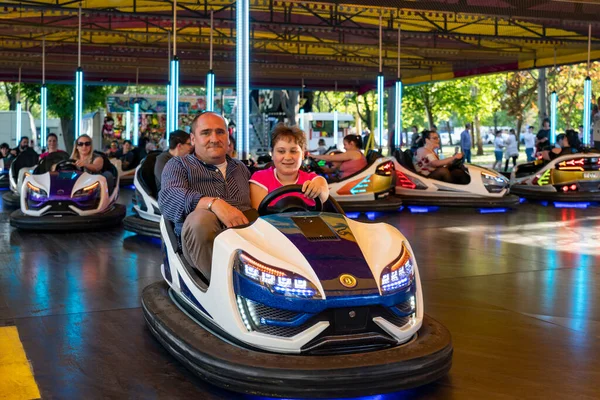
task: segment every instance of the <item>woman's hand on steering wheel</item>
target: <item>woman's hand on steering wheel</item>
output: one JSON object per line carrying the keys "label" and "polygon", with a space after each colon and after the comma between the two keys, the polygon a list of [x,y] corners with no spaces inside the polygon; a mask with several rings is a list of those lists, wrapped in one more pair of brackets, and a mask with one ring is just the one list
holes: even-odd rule
{"label": "woman's hand on steering wheel", "polygon": [[454,159],[453,160],[449,165],[449,167],[453,167],[456,168],[461,167],[464,165],[465,159],[463,153],[457,153],[456,155],[452,157]]}
{"label": "woman's hand on steering wheel", "polygon": [[79,160],[69,159],[68,160],[64,160],[58,163],[54,168],[55,171],[68,170],[76,170],[81,171],[84,169],[83,168],[77,165],[78,161]]}

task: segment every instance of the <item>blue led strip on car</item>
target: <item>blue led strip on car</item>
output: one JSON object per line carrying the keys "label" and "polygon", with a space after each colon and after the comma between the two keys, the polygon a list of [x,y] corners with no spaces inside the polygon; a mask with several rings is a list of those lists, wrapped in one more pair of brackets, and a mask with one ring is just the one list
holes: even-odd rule
{"label": "blue led strip on car", "polygon": [[273,308],[304,313],[316,314],[326,309],[333,308],[353,307],[379,305],[391,307],[401,303],[409,299],[415,292],[414,284],[407,287],[407,290],[388,295],[381,295],[377,294],[371,295],[346,296],[332,297],[325,299],[310,299],[294,298],[272,293],[266,288],[234,271],[233,276],[234,291],[238,295]]}

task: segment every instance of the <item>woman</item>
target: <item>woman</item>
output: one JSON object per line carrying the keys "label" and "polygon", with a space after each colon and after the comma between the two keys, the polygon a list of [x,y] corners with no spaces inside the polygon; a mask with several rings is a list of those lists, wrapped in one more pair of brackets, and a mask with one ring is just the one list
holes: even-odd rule
{"label": "woman", "polygon": [[334,165],[332,172],[339,171],[339,178],[344,179],[349,176],[362,170],[367,166],[367,160],[361,151],[362,145],[362,140],[360,136],[356,135],[346,135],[343,140],[343,145],[346,152],[330,155],[313,155],[311,157],[317,160],[323,160],[327,162],[338,163]]}
{"label": "woman", "polygon": [[509,161],[512,157],[513,165],[513,169],[516,165],[516,161],[519,155],[518,145],[516,137],[515,129],[510,129],[508,138],[506,142],[506,154],[505,159],[506,157],[505,167],[504,171],[507,172],[508,168]]}
{"label": "woman", "polygon": [[505,147],[504,141],[501,135],[501,131],[496,131],[495,136],[494,143],[494,147],[495,161],[492,169],[500,171],[502,164],[503,151],[506,146]]}
{"label": "woman", "polygon": [[[256,210],[267,194],[283,186],[296,184],[302,185],[303,195],[296,193],[281,196],[281,198],[289,196],[300,196],[310,207],[315,205],[314,198],[319,197],[323,203],[329,196],[327,181],[323,178],[314,173],[308,173],[300,170],[306,145],[305,133],[296,127],[289,127],[282,123],[276,126],[272,133],[272,140],[273,166],[267,169],[255,172],[250,179],[250,197],[252,206]],[[275,199],[272,204],[279,199]]]}
{"label": "woman", "polygon": [[426,130],[421,133],[421,138],[419,143],[419,147],[415,155],[413,162],[418,173],[424,176],[434,179],[450,183],[457,182],[462,182],[464,174],[461,170],[450,170],[449,167],[454,162],[463,158],[463,153],[458,153],[451,157],[440,160],[435,151],[440,147],[440,138],[438,133]]}
{"label": "woman", "polygon": [[579,152],[581,149],[581,144],[578,137],[578,133],[573,130],[568,130],[565,134],[561,134],[556,137],[558,147],[555,147],[550,150],[546,150],[542,152],[542,158],[545,160],[552,160],[557,158],[563,155],[573,154]]}
{"label": "woman", "polygon": [[133,164],[135,157],[134,153],[132,152],[133,146],[130,140],[125,140],[123,143],[123,147],[121,152],[118,156],[122,163],[122,170],[125,171],[132,169],[134,166]]}
{"label": "woman", "polygon": [[104,161],[101,155],[96,154],[93,152],[92,141],[91,137],[85,134],[83,134],[77,138],[73,151],[71,155],[71,159],[76,160],[75,164],[86,172],[93,174],[96,174],[102,172]]}
{"label": "woman", "polygon": [[47,151],[45,152],[40,155],[40,160],[44,159],[47,156],[52,153],[57,152],[65,152],[62,150],[58,149],[58,142],[57,135],[53,133],[49,133],[47,137]]}

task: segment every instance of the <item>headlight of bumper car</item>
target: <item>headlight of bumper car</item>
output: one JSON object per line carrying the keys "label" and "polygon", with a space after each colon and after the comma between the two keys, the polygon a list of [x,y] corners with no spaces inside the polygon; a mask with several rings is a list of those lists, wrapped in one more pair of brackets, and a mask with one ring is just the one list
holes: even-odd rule
{"label": "headlight of bumper car", "polygon": [[414,279],[414,259],[407,247],[403,243],[402,249],[398,257],[394,261],[384,268],[381,275],[381,288],[382,294],[390,294],[405,289],[413,283]]}
{"label": "headlight of bumper car", "polygon": [[489,193],[499,193],[503,190],[508,187],[509,183],[507,179],[503,176],[499,175],[494,175],[485,172],[481,172],[482,181],[486,189]]}
{"label": "headlight of bumper car", "polygon": [[43,199],[47,197],[48,196],[47,192],[43,189],[39,187],[34,185],[30,182],[27,182],[27,189],[29,197],[35,199]]}
{"label": "headlight of bumper car", "polygon": [[99,182],[96,182],[91,185],[85,187],[76,191],[73,195],[74,198],[93,197],[97,196],[99,193],[100,186]]}
{"label": "headlight of bumper car", "polygon": [[268,289],[271,293],[288,297],[292,297],[308,299],[313,299],[322,298],[316,287],[307,279],[300,275],[273,267],[260,262],[242,251],[239,251],[235,264],[235,270],[241,275],[255,282]]}

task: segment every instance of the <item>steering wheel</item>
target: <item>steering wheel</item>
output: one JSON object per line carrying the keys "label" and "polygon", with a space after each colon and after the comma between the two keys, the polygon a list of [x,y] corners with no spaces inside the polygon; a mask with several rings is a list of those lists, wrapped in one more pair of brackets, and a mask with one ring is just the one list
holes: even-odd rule
{"label": "steering wheel", "polygon": [[464,167],[465,159],[465,157],[464,156],[459,159],[455,159],[449,166],[449,168],[457,169],[462,168]]}
{"label": "steering wheel", "polygon": [[288,196],[280,199],[272,206],[268,206],[272,201],[286,194],[293,193],[298,193],[302,194],[302,185],[286,185],[267,194],[258,207],[258,214],[261,216],[287,212],[300,211],[315,211],[319,212],[323,211],[323,203],[318,196],[314,199],[315,205],[310,207],[302,198],[295,196]]}
{"label": "steering wheel", "polygon": [[325,172],[322,168],[318,163],[317,160],[309,156],[303,160],[302,165],[302,169],[306,171],[307,172],[314,172],[319,175],[323,176],[327,174]]}
{"label": "steering wheel", "polygon": [[55,165],[54,171],[82,171],[84,170],[80,167],[76,166],[76,164],[74,164],[78,161],[73,159],[67,159],[69,160],[64,160]]}

